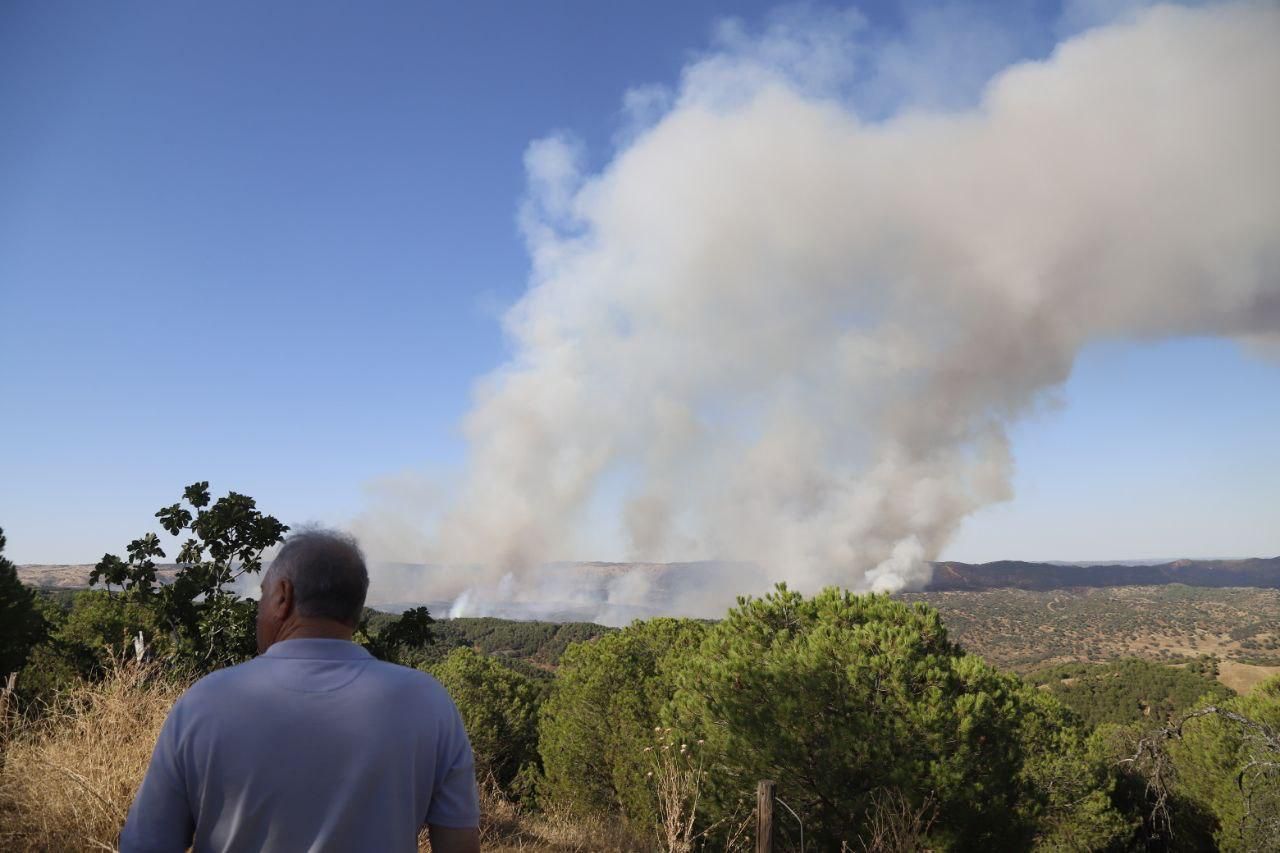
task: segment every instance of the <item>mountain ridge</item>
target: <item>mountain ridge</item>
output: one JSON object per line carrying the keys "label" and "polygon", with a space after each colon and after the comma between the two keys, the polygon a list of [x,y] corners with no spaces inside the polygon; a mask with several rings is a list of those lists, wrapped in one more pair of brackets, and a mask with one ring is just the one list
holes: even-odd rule
{"label": "mountain ridge", "polygon": [[931,592],[1013,588],[1038,591],[1078,587],[1155,586],[1179,583],[1189,586],[1280,588],[1280,556],[1267,558],[1221,559],[1179,559],[1153,564],[1106,563],[1078,565],[1006,560],[972,564],[955,561],[933,562],[933,578],[922,591]]}

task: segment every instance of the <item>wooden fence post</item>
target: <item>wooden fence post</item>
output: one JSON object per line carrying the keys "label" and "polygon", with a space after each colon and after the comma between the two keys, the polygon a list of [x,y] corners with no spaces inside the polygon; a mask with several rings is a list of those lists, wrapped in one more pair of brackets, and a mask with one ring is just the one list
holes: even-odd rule
{"label": "wooden fence post", "polygon": [[776,787],[775,782],[768,780],[762,780],[758,782],[757,795],[757,842],[756,849],[757,853],[773,853],[773,812]]}

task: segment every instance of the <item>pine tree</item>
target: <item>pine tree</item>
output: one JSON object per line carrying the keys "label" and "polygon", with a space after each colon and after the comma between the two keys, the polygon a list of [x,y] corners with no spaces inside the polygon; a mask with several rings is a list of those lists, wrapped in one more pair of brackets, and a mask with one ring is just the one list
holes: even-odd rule
{"label": "pine tree", "polygon": [[45,634],[45,621],[36,605],[34,592],[20,582],[14,564],[2,555],[6,542],[2,529],[0,529],[0,678],[21,669],[32,647],[39,643]]}

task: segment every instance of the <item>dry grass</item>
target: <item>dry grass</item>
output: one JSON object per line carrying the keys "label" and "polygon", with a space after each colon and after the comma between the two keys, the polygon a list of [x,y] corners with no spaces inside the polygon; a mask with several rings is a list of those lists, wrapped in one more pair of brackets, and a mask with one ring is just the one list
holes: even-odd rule
{"label": "dry grass", "polygon": [[[609,853],[640,853],[651,848],[635,840],[618,822],[605,819],[585,819],[554,814],[527,814],[492,785],[481,785],[481,844],[486,853]],[[431,849],[424,832],[419,841],[419,853],[428,853]]]}
{"label": "dry grass", "polygon": [[160,728],[170,708],[185,685],[173,682],[156,665],[117,664],[102,683],[79,686],[58,700],[37,723],[23,723],[12,717],[6,720],[3,764],[0,768],[0,848],[15,850],[114,850],[117,837],[147,765]]}
{"label": "dry grass", "polygon": [[927,846],[928,836],[937,815],[936,807],[932,795],[919,805],[913,805],[909,799],[897,790],[881,790],[874,795],[872,807],[868,815],[867,836],[859,838],[865,853],[917,853],[933,849]]}
{"label": "dry grass", "polygon": [[1276,674],[1280,674],[1280,666],[1263,666],[1243,663],[1236,661],[1221,661],[1219,665],[1219,681],[1229,688],[1242,695],[1249,693],[1257,684]]}
{"label": "dry grass", "polygon": [[698,835],[693,830],[705,772],[705,756],[701,748],[703,741],[698,740],[691,745],[680,741],[671,728],[656,727],[655,731],[655,743],[644,750],[652,759],[652,769],[647,776],[655,785],[660,822],[658,835],[661,849],[667,853],[691,853]]}

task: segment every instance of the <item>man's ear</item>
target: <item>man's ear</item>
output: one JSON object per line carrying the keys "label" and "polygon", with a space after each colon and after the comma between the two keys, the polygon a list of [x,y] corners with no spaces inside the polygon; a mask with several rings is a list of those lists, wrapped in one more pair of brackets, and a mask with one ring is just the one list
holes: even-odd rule
{"label": "man's ear", "polygon": [[277,612],[277,617],[281,622],[292,614],[294,606],[294,589],[291,581],[287,579],[280,579],[276,586],[273,604]]}

